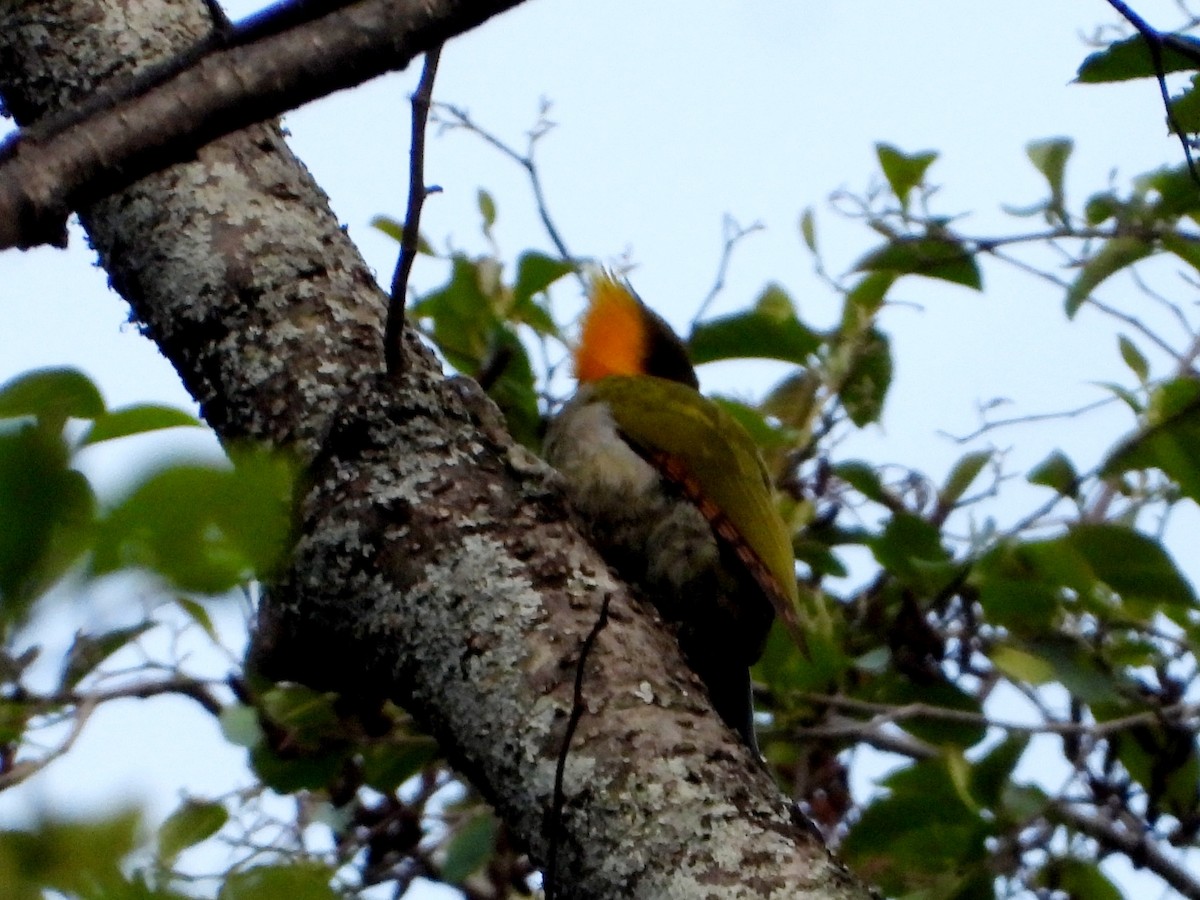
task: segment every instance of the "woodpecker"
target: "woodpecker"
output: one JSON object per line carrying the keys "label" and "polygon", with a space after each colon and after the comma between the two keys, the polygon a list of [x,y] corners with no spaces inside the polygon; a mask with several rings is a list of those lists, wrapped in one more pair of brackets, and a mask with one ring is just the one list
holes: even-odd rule
{"label": "woodpecker", "polygon": [[684,657],[705,685],[713,707],[757,754],[749,668],[761,655],[776,609],[795,609],[797,590],[790,536],[775,506],[770,479],[753,440],[737,420],[698,391],[698,380],[683,343],[664,320],[646,306],[627,283],[603,273],[590,279],[588,304],[573,360],[578,389],[549,425],[545,445],[546,459],[564,475],[570,503],[589,527],[593,541],[615,571],[644,594],[675,629]]}

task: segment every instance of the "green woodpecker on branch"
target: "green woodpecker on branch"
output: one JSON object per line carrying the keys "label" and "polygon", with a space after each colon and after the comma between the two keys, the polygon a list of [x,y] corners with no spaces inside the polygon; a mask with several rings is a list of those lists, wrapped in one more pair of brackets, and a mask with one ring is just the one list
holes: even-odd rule
{"label": "green woodpecker on branch", "polygon": [[683,344],[662,318],[646,307],[629,286],[604,273],[594,278],[573,362],[579,388],[550,425],[545,442],[546,459],[564,475],[572,505],[589,526],[594,541],[609,564],[648,598],[676,631],[685,659],[706,686],[713,708],[756,751],[749,667],[760,657],[776,610],[795,610],[797,590],[790,536],[775,506],[769,476],[751,436],[728,413],[699,393],[696,375]]}

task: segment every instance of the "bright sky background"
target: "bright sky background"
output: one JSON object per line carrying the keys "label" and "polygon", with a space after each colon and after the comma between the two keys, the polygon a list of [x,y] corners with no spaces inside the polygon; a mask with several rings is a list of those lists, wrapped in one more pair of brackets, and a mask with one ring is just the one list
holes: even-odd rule
{"label": "bright sky background", "polygon": [[[841,300],[817,279],[795,226],[802,208],[814,206],[828,270],[841,275],[877,241],[831,212],[826,197],[839,187],[860,193],[880,177],[873,143],[942,152],[929,177],[945,187],[934,203],[940,213],[972,213],[959,226],[981,236],[1039,227],[1040,220],[1011,221],[998,210],[1001,204],[1027,205],[1044,197],[1045,183],[1023,154],[1029,140],[1065,134],[1077,140],[1067,179],[1070,205],[1105,187],[1114,165],[1120,187],[1134,174],[1179,159],[1179,145],[1167,138],[1156,87],[1149,81],[1112,86],[1071,85],[1075,69],[1087,52],[1081,37],[1117,20],[1103,0],[788,2],[784,0],[699,4],[682,0],[533,0],[446,47],[434,97],[468,108],[476,121],[519,147],[545,96],[558,127],[539,144],[538,157],[551,212],[572,251],[611,262],[626,252],[638,265],[630,277],[644,298],[684,329],[713,281],[722,242],[722,216],[767,227],[741,245],[714,314],[745,307],[768,280],[779,281],[797,298],[806,321],[821,328],[834,322]],[[891,336],[898,369],[886,420],[840,453],[904,461],[941,476],[963,450],[936,433],[973,431],[978,404],[998,396],[1011,399],[1010,415],[1061,410],[1100,398],[1096,380],[1125,380],[1110,323],[1088,311],[1066,324],[1060,293],[1028,277],[988,264],[983,294],[909,278],[894,295],[911,303],[886,312],[881,322]],[[191,405],[169,365],[134,328],[76,228],[69,249],[0,254],[0,382],[39,365],[77,365],[98,381],[110,405],[149,401]],[[73,753],[20,791],[0,795],[0,827],[43,805],[76,813],[132,798],[162,816],[174,806],[180,789],[206,796],[237,782],[242,753],[220,741],[211,722],[181,701],[127,702],[96,715]],[[389,280],[397,247],[367,225],[375,214],[403,215],[407,173],[408,95],[419,73],[412,70],[323,100],[287,117],[293,146],[331,197],[334,209],[383,281]],[[456,131],[430,141],[426,180],[444,189],[427,203],[422,231],[437,245],[483,253],[475,191],[491,190],[500,210],[495,234],[509,259],[528,246],[546,247],[521,170],[470,135]],[[73,629],[125,621],[154,597],[151,586],[127,582],[103,588],[47,617],[48,653],[67,644]],[[196,434],[177,433],[89,452],[88,473],[113,490],[137,467],[169,452],[212,451],[213,442]],[[1024,472],[1058,445],[1089,466],[1100,452],[1085,421],[995,435],[999,445],[1022,444],[1010,457],[1011,471]],[[706,389],[753,397],[769,386],[769,367],[716,366],[701,372]],[[1181,21],[1173,0],[1140,0],[1134,7],[1160,28]],[[555,294],[559,320],[569,322],[580,304],[575,286],[565,283]],[[422,291],[441,283],[445,270],[421,258],[412,281]],[[1191,303],[1185,285],[1167,268],[1155,284],[1180,302]],[[244,613],[228,604],[218,616],[233,635]],[[235,19],[260,5],[241,1],[229,7]],[[1096,426],[1127,428],[1116,410]],[[232,667],[217,659],[216,675]]]}

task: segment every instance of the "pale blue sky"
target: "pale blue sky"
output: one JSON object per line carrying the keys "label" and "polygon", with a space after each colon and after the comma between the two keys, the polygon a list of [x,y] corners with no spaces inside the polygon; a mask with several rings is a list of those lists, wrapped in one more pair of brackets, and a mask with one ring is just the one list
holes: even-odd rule
{"label": "pale blue sky", "polygon": [[[875,243],[868,233],[831,215],[825,198],[837,188],[860,192],[878,175],[873,143],[942,151],[929,176],[945,187],[935,204],[942,213],[971,212],[962,227],[985,234],[1026,227],[999,213],[1000,204],[1028,204],[1044,195],[1044,183],[1023,155],[1028,140],[1063,134],[1077,139],[1067,181],[1070,202],[1103,188],[1114,165],[1118,180],[1179,159],[1179,147],[1168,139],[1153,82],[1098,87],[1069,84],[1086,49],[1080,36],[1116,19],[1102,0],[1010,0],[1006,2],[745,0],[737,2],[533,0],[446,47],[434,96],[468,108],[478,121],[519,146],[545,95],[558,126],[538,147],[551,212],[573,251],[610,260],[627,251],[638,264],[631,278],[642,295],[682,328],[713,281],[724,213],[767,228],[743,244],[714,313],[744,307],[767,280],[779,280],[799,299],[802,315],[819,327],[835,320],[839,299],[815,278],[795,226],[801,209],[813,206],[829,270],[839,275]],[[1098,399],[1095,380],[1124,378],[1109,325],[1086,310],[1072,326],[1063,322],[1061,295],[1028,277],[986,265],[986,294],[911,280],[896,295],[914,304],[886,312],[881,323],[893,337],[898,372],[885,425],[855,439],[842,454],[901,460],[941,474],[962,451],[935,433],[973,429],[976,403],[1000,396],[1013,399],[1013,412],[1039,413]],[[143,401],[188,402],[170,367],[131,325],[76,228],[70,249],[0,254],[0,381],[35,366],[72,364],[94,376],[112,405]],[[210,726],[181,702],[157,701],[97,715],[71,758],[58,762],[24,797],[0,794],[0,823],[13,821],[32,799],[68,811],[133,795],[164,814],[179,787],[202,794],[236,775],[240,753],[222,745]],[[383,280],[389,278],[396,246],[366,224],[377,213],[401,216],[406,192],[408,105],[414,70],[321,101],[287,117],[293,145],[331,197],[334,208]],[[427,204],[423,230],[435,244],[482,252],[474,197],[479,186],[493,191],[499,208],[496,236],[510,257],[531,245],[546,247],[521,171],[467,134],[451,133],[430,142],[427,179],[444,189]],[[1025,471],[1055,446],[1074,447],[1086,466],[1099,450],[1086,422],[1008,434],[1014,471]],[[134,465],[164,453],[162,441],[141,441],[93,455],[88,468],[103,484],[117,484]],[[120,621],[133,591],[123,588],[57,616],[54,641],[65,640],[76,622]],[[707,389],[752,396],[768,386],[769,369],[720,366],[701,372]],[[1144,0],[1135,7],[1164,28],[1179,21],[1173,0]],[[412,276],[415,287],[432,288],[445,272],[422,258]],[[559,320],[568,322],[579,302],[573,284],[555,292]],[[1185,303],[1191,295],[1168,268],[1155,284]],[[178,433],[166,440],[176,451],[212,444]],[[105,777],[89,775],[99,753],[107,757]],[[236,3],[235,18],[259,5]],[[194,753],[180,753],[179,735]]]}

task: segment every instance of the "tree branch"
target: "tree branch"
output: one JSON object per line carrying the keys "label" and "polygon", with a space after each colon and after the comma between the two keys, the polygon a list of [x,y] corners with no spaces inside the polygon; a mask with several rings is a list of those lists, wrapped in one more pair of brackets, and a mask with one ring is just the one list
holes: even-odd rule
{"label": "tree branch", "polygon": [[426,53],[422,76],[411,101],[412,111],[408,199],[405,221],[403,225],[400,250],[391,285],[385,331],[385,360],[387,371],[394,374],[399,373],[404,365],[401,343],[405,314],[408,281],[420,242],[420,218],[424,202],[430,191],[424,180],[424,163],[427,123],[432,97],[432,92],[441,50],[440,44]]}
{"label": "tree branch", "polygon": [[1188,900],[1200,900],[1200,881],[1186,868],[1168,857],[1153,840],[1148,840],[1145,834],[1105,819],[1084,813],[1068,803],[1055,801],[1048,806],[1045,813],[1050,821],[1063,825],[1096,841],[1103,849],[1114,850],[1140,862]]}
{"label": "tree branch", "polygon": [[40,758],[18,762],[6,771],[0,771],[0,792],[19,784],[31,777],[65,754],[73,747],[96,708],[95,703],[85,702],[76,709],[69,731],[62,741],[53,749]]}
{"label": "tree branch", "polygon": [[[189,58],[189,64],[141,94],[96,110],[93,114],[49,136],[19,135],[0,152],[0,249],[65,243],[65,221],[69,212],[109,194],[164,166],[194,157],[197,148],[253,123],[264,121],[311,100],[356,85],[385,72],[405,68],[415,56],[513,6],[521,0],[362,0],[276,32],[270,31],[248,43],[197,54],[195,46],[205,46],[205,36],[179,51]],[[8,104],[20,119],[27,112],[20,101]]]}
{"label": "tree branch", "polygon": [[[529,133],[526,152],[523,154],[501,140],[494,134],[478,125],[465,109],[451,104],[440,103],[434,105],[436,111],[444,112],[447,117],[441,123],[452,128],[462,128],[478,136],[522,168],[526,172],[535,201],[537,211],[547,235],[562,259],[572,263],[580,261],[568,248],[550,214],[535,156],[537,143],[553,126],[545,117],[549,107],[548,102],[544,102],[539,121]],[[575,275],[581,286],[585,286],[583,273],[576,271]]]}
{"label": "tree branch", "polygon": [[[503,433],[499,412],[473,383],[442,377],[430,351],[405,329],[406,370],[396,379],[383,376],[385,299],[315,185],[272,127],[258,126],[207,145],[193,162],[172,167],[81,210],[80,216],[115,287],[132,303],[134,318],[172,361],[222,440],[253,439],[289,449],[308,464],[309,478],[296,512],[297,543],[289,570],[262,600],[251,667],[403,703],[441,741],[450,758],[493,803],[536,860],[546,861],[555,769],[573,702],[574,661],[607,596],[610,614],[584,670],[586,701],[565,765],[559,855],[573,897],[758,896],[865,899],[868,895],[796,817],[765,769],[718,719],[673,641],[647,607],[633,599],[571,524],[556,474]],[[0,5],[0,83],[10,106],[43,115],[70,103],[135,65],[168,57],[206,35],[210,24],[202,0],[26,0]],[[415,14],[408,25],[440,40],[485,4],[364,0],[345,14],[395,5]],[[417,6],[459,18],[415,23]],[[410,36],[396,41],[412,50],[428,47]]]}

